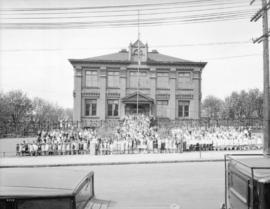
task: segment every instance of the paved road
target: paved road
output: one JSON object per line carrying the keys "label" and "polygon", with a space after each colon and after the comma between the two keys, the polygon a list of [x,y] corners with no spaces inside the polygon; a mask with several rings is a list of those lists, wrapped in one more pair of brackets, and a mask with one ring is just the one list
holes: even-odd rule
{"label": "paved road", "polygon": [[62,166],[88,166],[105,165],[134,164],[157,163],[169,163],[188,162],[211,161],[220,161],[224,160],[224,154],[262,154],[262,150],[250,150],[248,151],[218,151],[194,152],[174,153],[148,154],[134,154],[112,155],[95,155],[95,156],[87,154],[88,155],[68,155],[46,156],[38,156],[10,157],[0,158],[0,168],[7,167],[27,167]]}
{"label": "paved road", "polygon": [[181,209],[218,209],[223,201],[224,189],[224,162],[199,162],[197,163],[183,163],[161,164],[147,164],[125,165],[92,166],[72,167],[64,167],[67,169],[71,169],[75,170],[80,169],[93,170],[95,173],[95,190],[97,198],[112,201],[109,208],[114,209],[168,209],[174,204],[179,205]]}

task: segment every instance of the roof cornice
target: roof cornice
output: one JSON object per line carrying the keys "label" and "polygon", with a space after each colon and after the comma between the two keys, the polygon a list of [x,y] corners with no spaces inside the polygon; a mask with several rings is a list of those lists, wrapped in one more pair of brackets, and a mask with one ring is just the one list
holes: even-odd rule
{"label": "roof cornice", "polygon": [[[72,65],[75,64],[102,64],[100,65],[109,64],[128,64],[126,65],[135,64],[138,62],[124,61],[104,60],[92,60],[74,59],[69,59],[69,61]],[[204,68],[206,66],[207,62],[164,62],[152,61],[149,61],[142,63],[150,66],[158,65],[177,66],[193,66],[200,67]]]}
{"label": "roof cornice", "polygon": [[91,60],[75,59],[69,59],[69,61],[72,65],[75,64],[129,64],[133,63],[127,60],[128,61],[122,61],[118,60],[120,61],[108,60]]}
{"label": "roof cornice", "polygon": [[151,62],[153,61],[149,61],[148,60],[147,65],[153,66],[154,65],[160,65],[175,66],[181,66],[179,65],[184,66],[182,65],[187,66],[193,66],[200,67],[204,68],[206,66],[207,62],[155,62],[157,61]]}

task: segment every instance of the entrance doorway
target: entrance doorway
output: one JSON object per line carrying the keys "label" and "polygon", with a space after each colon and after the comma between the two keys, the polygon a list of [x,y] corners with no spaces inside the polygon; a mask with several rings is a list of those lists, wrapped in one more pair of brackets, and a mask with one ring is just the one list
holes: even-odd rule
{"label": "entrance doorway", "polygon": [[[126,104],[125,107],[125,114],[127,115],[132,114],[136,114],[137,112],[137,104],[133,104],[134,103],[130,104]],[[150,114],[150,104],[139,104],[138,109],[138,113],[140,114],[144,114],[149,116]]]}

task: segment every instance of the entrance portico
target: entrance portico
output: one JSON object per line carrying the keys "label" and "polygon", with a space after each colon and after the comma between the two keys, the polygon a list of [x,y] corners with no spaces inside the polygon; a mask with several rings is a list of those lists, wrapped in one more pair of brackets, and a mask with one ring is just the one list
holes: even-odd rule
{"label": "entrance portico", "polygon": [[126,104],[125,105],[125,114],[127,115],[132,114],[136,114],[137,112],[137,102],[138,104],[138,112],[139,114],[143,114],[151,116],[153,115],[153,111],[154,101],[153,99],[141,93],[139,93],[135,92],[123,98],[122,99],[122,103]]}

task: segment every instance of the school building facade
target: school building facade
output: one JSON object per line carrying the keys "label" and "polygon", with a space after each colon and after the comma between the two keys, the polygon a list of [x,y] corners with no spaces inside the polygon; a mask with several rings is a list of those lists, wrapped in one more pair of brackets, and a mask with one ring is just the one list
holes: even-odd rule
{"label": "school building facade", "polygon": [[207,62],[195,62],[182,59],[161,54],[156,50],[148,51],[148,45],[137,40],[135,43],[129,45],[128,51],[124,49],[116,53],[95,57],[83,59],[68,59],[74,70],[74,88],[73,97],[74,101],[73,120],[83,122],[94,120],[121,119],[124,115],[129,114],[143,113],[156,118],[167,118],[171,120],[182,119],[199,119],[201,110],[201,77],[203,68],[206,66]]}

